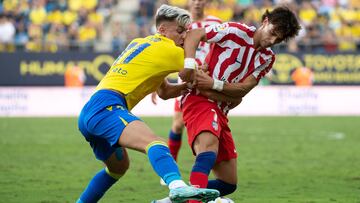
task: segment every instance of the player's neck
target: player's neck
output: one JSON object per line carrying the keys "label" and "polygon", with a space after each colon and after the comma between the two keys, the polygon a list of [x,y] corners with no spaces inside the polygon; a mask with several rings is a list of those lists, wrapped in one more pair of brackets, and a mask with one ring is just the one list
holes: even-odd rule
{"label": "player's neck", "polygon": [[205,15],[203,14],[196,14],[198,13],[192,15],[193,17],[193,19],[192,19],[194,22],[203,21],[205,17]]}
{"label": "player's neck", "polygon": [[257,29],[254,34],[253,38],[253,42],[255,50],[259,51],[261,47],[260,46],[260,34],[259,29]]}

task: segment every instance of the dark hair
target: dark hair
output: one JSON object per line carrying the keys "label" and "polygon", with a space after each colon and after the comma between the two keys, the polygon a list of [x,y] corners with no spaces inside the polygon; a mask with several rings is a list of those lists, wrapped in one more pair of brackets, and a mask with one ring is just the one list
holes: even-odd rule
{"label": "dark hair", "polygon": [[274,32],[280,36],[282,40],[287,41],[291,38],[295,37],[298,33],[301,28],[301,27],[294,13],[288,8],[284,6],[280,7],[278,7],[273,10],[270,13],[268,10],[263,14],[262,19],[263,21],[267,17],[270,23],[274,25]]}

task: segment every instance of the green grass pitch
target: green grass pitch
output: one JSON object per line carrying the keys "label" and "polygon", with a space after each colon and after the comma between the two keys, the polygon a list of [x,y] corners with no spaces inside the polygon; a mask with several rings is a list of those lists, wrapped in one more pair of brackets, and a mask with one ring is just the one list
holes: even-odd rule
{"label": "green grass pitch", "polygon": [[[230,123],[239,154],[238,163],[238,174],[239,182],[237,191],[228,197],[239,203],[360,203],[360,117],[230,117]],[[89,146],[77,130],[77,118],[0,118],[0,202],[9,203],[25,203],[29,202],[50,203],[74,203],[92,176],[103,167],[101,163],[96,161]],[[163,197],[167,195],[167,188],[159,185],[159,179],[152,170],[145,155],[130,150],[131,163],[129,172],[113,187],[106,194],[101,202],[108,203],[126,202],[147,203],[154,199]],[[171,123],[171,117],[147,117],[143,119],[159,135],[166,137]],[[184,136],[183,145],[179,157],[180,169],[186,181],[194,160]]]}

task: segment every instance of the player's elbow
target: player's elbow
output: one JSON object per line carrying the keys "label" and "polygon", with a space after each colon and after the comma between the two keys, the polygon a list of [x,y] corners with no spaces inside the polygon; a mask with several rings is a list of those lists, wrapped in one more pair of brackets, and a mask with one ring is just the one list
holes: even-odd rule
{"label": "player's elbow", "polygon": [[158,91],[158,95],[161,99],[166,100],[171,98],[170,95],[169,95],[165,93],[163,92],[165,91],[161,91],[160,95]]}
{"label": "player's elbow", "polygon": [[157,91],[157,93],[159,97],[160,98],[164,100],[166,100],[172,98],[170,92],[171,91],[168,91],[163,85],[163,88],[159,88]]}

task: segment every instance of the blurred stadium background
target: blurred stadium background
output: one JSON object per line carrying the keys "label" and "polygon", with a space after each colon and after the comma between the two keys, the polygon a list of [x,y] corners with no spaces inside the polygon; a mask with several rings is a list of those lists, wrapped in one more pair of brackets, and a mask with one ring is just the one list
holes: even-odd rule
{"label": "blurred stadium background", "polygon": [[[239,190],[230,197],[237,202],[279,203],[284,202],[360,202],[360,153],[358,145],[360,141],[360,0],[210,0],[206,13],[220,18],[224,21],[238,21],[257,26],[263,11],[284,3],[297,13],[303,28],[296,39],[273,48],[278,57],[273,69],[250,94],[245,97],[242,104],[230,113],[230,123],[239,151]],[[160,4],[165,3],[186,8],[186,0],[0,0],[0,160],[0,202],[74,202],[92,174],[102,166],[94,160],[89,148],[77,131],[76,116],[114,60],[133,38],[146,36],[154,32],[153,15]],[[149,202],[153,198],[160,198],[166,195],[166,190],[158,185],[158,178],[150,170],[145,157],[131,151],[133,159],[132,169],[124,179],[124,184],[118,184],[102,202]],[[159,101],[155,107],[147,96],[133,111],[136,115],[145,116],[145,120],[159,134],[165,137],[170,127],[174,101]],[[179,159],[182,172],[187,178],[192,162],[192,157],[189,148],[185,145]],[[146,182],[139,181],[138,176]]]}
{"label": "blurred stadium background", "polygon": [[[153,15],[160,4],[166,3],[186,8],[187,0],[85,0],[2,0],[0,6],[0,57],[2,74],[0,76],[0,116],[41,116],[52,115],[75,116],[92,91],[114,60],[133,38],[146,36],[154,32]],[[360,67],[360,1],[355,0],[230,0],[210,0],[205,14],[216,16],[225,21],[238,21],[257,26],[265,9],[271,9],[276,5],[285,4],[297,13],[303,28],[296,39],[273,48],[277,54],[277,59],[273,69],[259,84],[265,87],[257,87],[232,114],[237,115],[348,115],[360,115],[359,103]],[[134,112],[147,115],[172,115],[171,103],[159,103],[159,112],[145,99],[143,103],[152,106]],[[48,104],[59,101],[64,97],[71,98],[59,104],[57,109],[42,108]],[[268,104],[256,109],[250,107],[262,102],[259,98],[267,97]],[[52,94],[47,102],[40,95]],[[36,87],[52,87],[50,92],[45,89]],[[81,88],[63,89],[64,86]],[[305,88],[293,88],[296,86],[305,86]]]}

